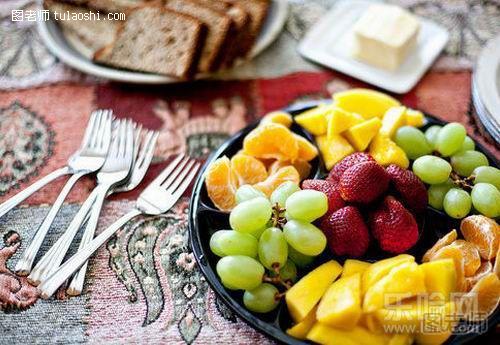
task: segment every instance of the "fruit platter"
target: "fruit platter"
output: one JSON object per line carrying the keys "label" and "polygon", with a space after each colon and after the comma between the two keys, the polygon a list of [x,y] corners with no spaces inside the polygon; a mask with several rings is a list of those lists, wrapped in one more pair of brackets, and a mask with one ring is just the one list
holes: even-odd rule
{"label": "fruit platter", "polygon": [[191,245],[202,272],[217,295],[237,315],[256,329],[281,342],[292,344],[316,343],[323,344],[463,344],[499,323],[500,279],[500,228],[497,221],[500,217],[500,172],[497,158],[468,136],[463,124],[445,123],[432,116],[407,107],[388,95],[370,89],[353,89],[334,94],[331,100],[320,101],[269,113],[230,138],[208,159],[193,189],[190,207],[189,228]]}

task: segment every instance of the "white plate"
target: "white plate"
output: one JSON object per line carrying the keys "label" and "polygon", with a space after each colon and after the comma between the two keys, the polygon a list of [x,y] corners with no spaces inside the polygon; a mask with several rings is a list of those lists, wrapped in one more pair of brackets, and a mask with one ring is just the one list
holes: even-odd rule
{"label": "white plate", "polygon": [[[96,64],[89,58],[89,52],[73,37],[65,35],[57,24],[52,20],[46,21],[38,21],[38,29],[43,42],[53,54],[66,64],[78,70],[95,76],[123,82],[146,84],[161,84],[178,83],[183,81],[174,78],[156,74],[137,72],[117,69],[107,66]],[[282,30],[287,18],[288,12],[288,4],[286,0],[272,0],[269,12],[259,36],[250,54],[251,58],[255,57],[271,44],[279,35]],[[195,79],[201,79],[210,77],[199,75]]]}
{"label": "white plate", "polygon": [[412,89],[432,63],[447,43],[449,35],[445,28],[419,16],[421,28],[415,49],[407,58],[397,71],[391,72],[380,69],[359,61],[351,57],[350,53],[352,49],[353,36],[352,27],[357,20],[373,1],[363,0],[345,0],[337,3],[306,35],[299,45],[300,54],[311,60],[389,91],[397,93],[405,93]]}

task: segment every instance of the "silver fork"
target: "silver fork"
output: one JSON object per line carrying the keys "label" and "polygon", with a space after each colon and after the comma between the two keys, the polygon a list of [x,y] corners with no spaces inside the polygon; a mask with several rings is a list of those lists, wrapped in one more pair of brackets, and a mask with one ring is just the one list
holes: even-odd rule
{"label": "silver fork", "polygon": [[[67,165],[50,173],[6,201],[0,205],[0,218],[31,195],[49,183],[58,178],[65,175],[92,172],[96,171],[103,165],[109,146],[111,136],[112,110],[96,110],[91,116],[80,148],[68,160]],[[75,183],[77,179],[76,177],[67,183]]]}
{"label": "silver fork", "polygon": [[[116,134],[112,141],[110,149],[103,166],[97,175],[98,184],[83,204],[71,222],[69,226],[58,240],[40,260],[33,269],[28,277],[28,281],[34,285],[38,285],[42,281],[58,268],[63,260],[74,238],[92,207],[101,209],[104,199],[111,188],[116,184],[120,183],[128,177],[133,159],[134,141],[134,129],[131,120],[118,120]],[[91,214],[89,221],[96,223],[99,213],[97,215]]]}
{"label": "silver fork", "polygon": [[[130,191],[137,187],[143,179],[152,160],[157,139],[159,132],[149,131],[145,134],[144,139],[141,144],[141,127],[139,126],[136,130],[136,137],[134,151],[134,160],[130,177],[128,179],[125,183],[112,189],[108,195],[120,192]],[[68,287],[67,291],[68,295],[76,296],[82,293],[88,262],[88,260],[73,277]],[[79,249],[83,248],[93,239],[97,225],[90,221],[86,225],[84,234],[79,245]],[[94,216],[92,219],[97,220],[101,210],[94,207],[91,212]]]}
{"label": "silver fork", "polygon": [[64,186],[47,215],[33,237],[29,245],[22,254],[15,267],[15,272],[20,275],[25,275],[29,274],[36,256],[44,239],[64,201],[74,185],[82,176],[97,171],[103,164],[110,145],[111,137],[112,111],[108,110],[96,110],[92,114],[83,139],[80,150],[69,159],[68,166],[73,173]]}
{"label": "silver fork", "polygon": [[174,206],[177,201],[188,187],[196,175],[200,165],[190,158],[180,155],[167,166],[167,167],[141,194],[137,200],[134,208],[115,222],[95,238],[83,248],[82,248],[41,284],[38,287],[41,297],[45,299],[49,298],[66,280],[86,262],[99,247],[105,243],[124,225],[133,218],[141,214],[152,215],[158,215],[164,213]]}

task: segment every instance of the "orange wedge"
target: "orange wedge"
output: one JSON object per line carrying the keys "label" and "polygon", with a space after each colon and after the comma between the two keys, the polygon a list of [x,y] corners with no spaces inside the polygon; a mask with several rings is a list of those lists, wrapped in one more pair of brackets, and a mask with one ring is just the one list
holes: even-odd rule
{"label": "orange wedge", "polygon": [[481,257],[486,260],[490,260],[495,257],[499,247],[500,239],[500,227],[493,219],[480,215],[473,215],[462,220],[460,229],[465,239],[477,245],[478,246]]}
{"label": "orange wedge", "polygon": [[428,250],[424,255],[422,259],[423,262],[427,262],[430,261],[432,256],[440,249],[450,244],[457,239],[457,234],[456,230],[453,230],[441,238],[435,243],[433,247]]}
{"label": "orange wedge", "polygon": [[216,207],[223,211],[230,211],[236,204],[235,194],[237,189],[237,178],[231,168],[230,160],[225,156],[214,161],[210,166],[206,174],[205,182],[208,194],[210,198]]}
{"label": "orange wedge", "polygon": [[292,166],[296,169],[299,174],[301,180],[305,179],[310,176],[309,175],[311,171],[311,166],[308,162],[301,160],[296,160],[292,163],[289,161],[278,161],[276,160],[269,166],[268,173],[270,175],[274,173],[281,168],[287,166]]}
{"label": "orange wedge", "polygon": [[231,158],[231,167],[234,172],[238,178],[239,185],[248,184],[254,184],[264,180],[268,177],[266,166],[258,159],[248,155],[239,153]]}
{"label": "orange wedge", "polygon": [[271,122],[260,125],[250,132],[245,138],[243,144],[243,149],[246,154],[259,158],[271,158],[281,160],[290,160],[292,161],[298,158],[299,146],[297,140],[291,131],[283,125]]}
{"label": "orange wedge", "polygon": [[481,256],[480,258],[478,247],[474,244],[470,242],[462,240],[455,240],[450,246],[456,247],[462,251],[464,258],[464,273],[467,278],[474,275],[481,265]]}
{"label": "orange wedge", "polygon": [[467,291],[470,291],[477,282],[482,278],[493,271],[493,266],[490,261],[483,261],[478,269],[473,276],[465,278],[466,280],[467,287]]}
{"label": "orange wedge", "polygon": [[271,194],[278,186],[287,181],[291,181],[297,184],[300,184],[300,178],[299,174],[296,169],[292,166],[288,166],[278,169],[274,174],[269,175],[267,179],[252,186],[261,191],[269,197]]}
{"label": "orange wedge", "polygon": [[476,321],[485,320],[490,314],[494,312],[498,305],[500,300],[500,281],[495,273],[489,273],[481,278],[467,294],[462,298],[461,311],[467,320]]}
{"label": "orange wedge", "polygon": [[306,161],[309,161],[315,158],[318,154],[318,149],[311,143],[305,138],[299,135],[295,134],[293,134],[296,139],[298,143],[298,159]]}

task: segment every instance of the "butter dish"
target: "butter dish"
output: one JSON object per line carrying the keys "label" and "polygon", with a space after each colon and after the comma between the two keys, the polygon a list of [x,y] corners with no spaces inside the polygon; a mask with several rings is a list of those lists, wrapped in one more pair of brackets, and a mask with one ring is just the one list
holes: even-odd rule
{"label": "butter dish", "polygon": [[389,91],[397,93],[405,93],[412,89],[431,65],[447,43],[449,35],[445,28],[427,19],[418,16],[420,27],[415,47],[401,65],[393,71],[386,70],[372,66],[353,57],[352,52],[355,44],[354,33],[354,25],[368,7],[377,2],[368,0],[343,0],[336,3],[329,12],[322,17],[309,31],[299,45],[299,53],[306,58],[315,62]]}

